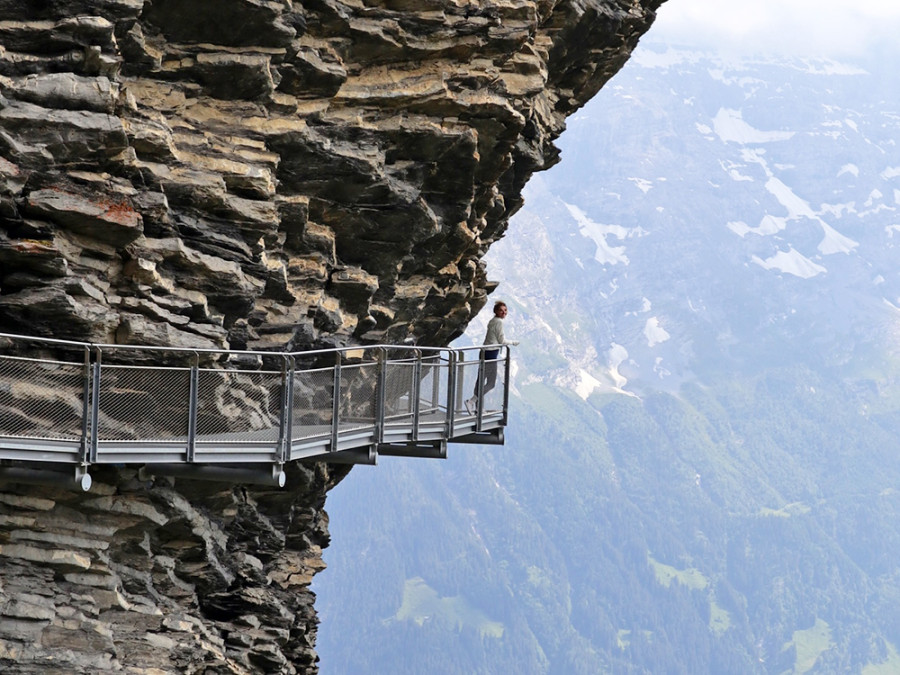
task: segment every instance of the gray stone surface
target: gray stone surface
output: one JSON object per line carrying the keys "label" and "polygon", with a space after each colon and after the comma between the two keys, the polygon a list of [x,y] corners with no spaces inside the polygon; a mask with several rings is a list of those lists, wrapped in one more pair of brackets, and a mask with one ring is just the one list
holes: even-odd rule
{"label": "gray stone surface", "polygon": [[347,473],[321,466],[292,466],[285,490],[250,489],[239,486],[139,477],[134,470],[95,471],[98,481],[88,496],[51,487],[5,486],[0,495],[0,671],[7,673],[86,672],[184,673],[189,672],[308,672],[314,669],[315,612],[309,586],[314,574],[322,568],[321,551],[328,544],[327,518],[321,509],[326,491]]}
{"label": "gray stone surface", "polygon": [[[70,0],[49,4],[3,2],[0,37],[0,252],[5,264],[0,276],[0,323],[23,332],[111,341],[135,339],[135,302],[187,288],[206,295],[202,311],[136,312],[221,346],[266,348],[293,341],[297,346],[406,340],[440,345],[455,337],[486,301],[487,281],[481,255],[503,232],[529,175],[557,161],[552,141],[562,130],[566,116],[583,104],[618,69],[651,21],[660,0],[527,1],[340,2],[309,3],[227,0],[210,13],[207,3],[183,0],[82,2]],[[54,286],[72,299],[42,300],[54,276],[83,278],[102,295],[85,303],[66,284]],[[42,317],[29,317],[21,309],[36,299],[45,307]],[[51,277],[44,285],[22,275],[22,267]]]}

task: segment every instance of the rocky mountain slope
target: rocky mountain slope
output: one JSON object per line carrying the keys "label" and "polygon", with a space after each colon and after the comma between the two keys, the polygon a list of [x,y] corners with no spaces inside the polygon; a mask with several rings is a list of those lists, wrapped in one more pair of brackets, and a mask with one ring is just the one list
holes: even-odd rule
{"label": "rocky mountain slope", "polygon": [[563,128],[565,117],[586,101],[622,64],[660,2],[430,2],[413,6],[391,2],[283,2],[231,0],[210,16],[206,3],[121,1],[101,3],[91,13],[86,3],[3,3],[1,43],[4,264],[0,318],[27,333],[161,344],[249,346],[418,339],[438,344],[457,334],[483,303],[487,284],[480,257],[504,229],[530,173],[555,163],[552,141]]}
{"label": "rocky mountain slope", "polygon": [[[491,290],[481,257],[503,233],[531,173],[554,164],[558,154],[552,143],[569,115],[591,97],[623,64],[663,0],[352,1],[226,0],[214,4],[179,0],[72,0],[52,3],[0,0],[0,331],[99,341],[192,347],[293,348],[382,341],[442,344],[459,335]],[[186,482],[149,484],[129,470],[107,473],[89,498],[30,486],[5,486],[0,494],[0,661],[5,672],[67,672],[73,669],[181,672],[313,672],[315,620],[307,587],[327,538],[322,504],[328,487],[341,477],[324,467],[296,467],[284,494],[227,487],[216,493]]]}

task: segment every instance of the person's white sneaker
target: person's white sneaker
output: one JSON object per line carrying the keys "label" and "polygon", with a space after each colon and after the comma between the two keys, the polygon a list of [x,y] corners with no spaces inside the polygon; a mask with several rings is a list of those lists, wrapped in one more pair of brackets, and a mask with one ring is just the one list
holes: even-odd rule
{"label": "person's white sneaker", "polygon": [[464,405],[467,412],[469,415],[475,414],[476,408],[475,401],[475,397],[464,400]]}

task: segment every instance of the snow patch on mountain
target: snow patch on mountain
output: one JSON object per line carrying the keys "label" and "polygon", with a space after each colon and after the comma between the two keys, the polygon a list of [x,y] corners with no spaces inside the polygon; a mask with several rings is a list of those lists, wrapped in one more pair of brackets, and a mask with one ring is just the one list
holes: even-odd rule
{"label": "snow patch on mountain", "polygon": [[783,217],[777,217],[767,214],[765,214],[757,227],[751,227],[742,221],[733,221],[726,224],[728,228],[743,238],[748,233],[753,233],[762,236],[767,236],[776,234],[785,229],[788,219]]}
{"label": "snow patch on mountain", "polygon": [[760,82],[762,78],[749,76],[745,74],[735,75],[759,66],[773,65],[778,67],[789,68],[807,74],[821,76],[846,76],[865,75],[869,72],[857,65],[840,62],[827,57],[803,58],[788,61],[777,55],[758,54],[751,58],[725,54],[720,51],[713,52],[688,49],[658,42],[641,42],[641,49],[635,50],[630,58],[631,62],[641,67],[665,69],[700,64],[707,64],[706,69],[711,78],[726,84],[739,84],[747,81]]}
{"label": "snow patch on mountain", "polygon": [[644,329],[644,335],[647,340],[649,347],[653,347],[670,339],[670,334],[661,326],[657,317],[651,317],[646,321]]}
{"label": "snow patch on mountain", "polygon": [[631,182],[640,190],[645,194],[653,187],[653,182],[646,179],[635,177],[630,177],[627,179]]}
{"label": "snow patch on mountain", "polygon": [[606,225],[597,223],[589,218],[579,207],[566,203],[565,206],[578,225],[580,233],[593,241],[597,247],[594,257],[600,264],[619,264],[628,265],[629,261],[624,246],[611,246],[607,239],[610,235],[623,241],[628,235],[628,229],[619,225]]}
{"label": "snow patch on mountain", "polygon": [[723,142],[733,142],[741,144],[756,144],[789,140],[794,136],[794,132],[778,131],[764,131],[756,129],[743,120],[743,113],[739,110],[721,108],[713,121],[713,127],[716,133]]}
{"label": "snow patch on mountain", "polygon": [[824,255],[828,255],[840,253],[849,254],[860,244],[839,233],[822,220],[818,219],[824,233],[824,237],[818,246],[818,250]]}
{"label": "snow patch on mountain", "polygon": [[627,383],[627,379],[617,369],[628,359],[628,351],[623,345],[612,342],[610,348],[607,353],[609,368],[608,372],[616,388],[623,389]]}
{"label": "snow patch on mountain", "polygon": [[855,203],[853,202],[847,202],[849,203],[833,204],[821,204],[821,212],[824,214],[834,215],[835,217],[840,218],[845,214],[856,214]]}
{"label": "snow patch on mountain", "polygon": [[808,74],[828,76],[837,75],[845,76],[866,75],[867,71],[857,66],[839,62],[828,59],[822,59],[817,61],[801,60],[805,70]]}
{"label": "snow patch on mountain", "polygon": [[738,182],[745,181],[754,182],[754,177],[742,174],[739,170],[742,165],[733,162],[729,162],[721,159],[719,162],[723,169],[733,180]]}
{"label": "snow patch on mountain", "polygon": [[742,89],[749,89],[754,90],[765,86],[765,81],[757,77],[742,75],[738,75],[730,76],[726,74],[727,68],[711,68],[707,71],[711,79],[720,82],[729,86],[735,86]]}
{"label": "snow patch on mountain", "polygon": [[783,206],[787,209],[791,219],[797,219],[802,217],[811,218],[815,218],[815,214],[812,209],[806,201],[796,195],[787,185],[777,178],[771,177],[766,184],[767,191],[775,197],[779,202]]}
{"label": "snow patch on mountain", "polygon": [[811,278],[828,271],[825,267],[817,264],[791,247],[789,251],[781,251],[765,260],[752,255],[752,262],[768,270],[775,270],[805,279]]}
{"label": "snow patch on mountain", "polygon": [[632,311],[626,311],[624,315],[626,317],[634,316],[638,316],[638,314],[651,312],[652,308],[652,304],[648,298],[643,297],[641,302],[641,306],[639,309]]}
{"label": "snow patch on mountain", "polygon": [[[898,312],[900,312],[900,307],[899,305],[892,302],[886,298],[882,298],[883,302],[889,307],[894,310]],[[897,301],[900,302],[900,300]]]}
{"label": "snow patch on mountain", "polygon": [[654,362],[653,371],[661,380],[671,375],[671,371],[670,371],[662,365],[663,361],[663,357],[657,357]]}
{"label": "snow patch on mountain", "polygon": [[824,255],[830,255],[840,253],[848,254],[858,247],[859,243],[841,234],[822,219],[812,208],[807,201],[798,196],[793,190],[782,181],[771,175],[766,184],[766,189],[789,212],[786,218],[768,215],[764,216],[759,226],[751,229],[743,223],[728,223],[729,228],[743,237],[747,232],[754,232],[761,235],[772,235],[785,229],[788,221],[804,219],[810,219],[818,222],[823,231],[823,238],[818,247],[819,252]]}
{"label": "snow patch on mountain", "polygon": [[574,388],[576,394],[583,399],[586,400],[596,389],[601,388],[602,384],[599,380],[582,368],[578,373],[579,379]]}

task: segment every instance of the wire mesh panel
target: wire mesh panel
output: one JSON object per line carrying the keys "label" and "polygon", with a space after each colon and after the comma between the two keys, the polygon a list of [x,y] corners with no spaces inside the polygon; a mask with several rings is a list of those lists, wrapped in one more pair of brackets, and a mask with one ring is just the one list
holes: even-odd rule
{"label": "wire mesh panel", "polygon": [[281,372],[208,369],[200,369],[198,373],[197,443],[214,442],[277,442],[280,434],[283,379]]}
{"label": "wire mesh panel", "polygon": [[83,364],[7,356],[1,356],[0,361],[0,436],[37,438],[52,440],[80,440],[82,435],[85,373]]}
{"label": "wire mesh panel", "polygon": [[[474,360],[462,361],[457,364],[457,391],[456,400],[454,403],[455,414],[458,416],[464,416],[468,414],[470,408],[473,415],[477,406],[474,405],[477,390],[476,390],[480,368],[480,362],[476,359]],[[469,406],[464,405],[466,401],[470,401]]]}
{"label": "wire mesh panel", "polygon": [[376,390],[378,370],[378,363],[355,364],[341,367],[340,403],[339,414],[340,428],[345,429],[365,428],[375,425],[377,411]]}
{"label": "wire mesh panel", "polygon": [[384,418],[387,423],[399,423],[412,421],[414,410],[414,402],[413,397],[416,363],[414,358],[402,361],[391,361],[386,364],[385,373],[385,409]]}
{"label": "wire mesh panel", "polygon": [[505,359],[502,351],[493,359],[486,358],[482,375],[484,384],[483,390],[484,394],[483,413],[485,415],[502,412],[504,404],[505,382]]}
{"label": "wire mesh panel", "polygon": [[295,372],[293,381],[292,422],[291,440],[298,440],[330,434],[333,415],[334,370],[331,368],[300,371]]}
{"label": "wire mesh panel", "polygon": [[[273,462],[282,459],[285,406],[290,414],[290,458],[367,447],[372,454],[373,443],[445,443],[458,431],[484,433],[505,424],[505,359],[494,358],[481,365],[476,350],[461,351],[385,346],[289,353],[195,351],[123,345],[95,345],[0,334],[0,343],[12,342],[11,354],[0,354],[0,452],[7,459],[31,461],[78,461],[119,462]],[[474,424],[478,383],[483,383],[485,417]],[[22,349],[18,343],[46,342],[55,346]],[[289,378],[278,366],[292,363]],[[463,424],[447,425],[450,413]],[[90,365],[78,360],[77,353],[90,357]],[[53,350],[54,358],[33,358]],[[453,401],[447,387],[454,379]],[[300,360],[311,366],[298,370]]]}
{"label": "wire mesh panel", "polygon": [[448,408],[447,404],[449,368],[449,364],[438,355],[424,357],[422,361],[420,387],[420,415],[429,422],[439,422],[445,420]]}
{"label": "wire mesh panel", "polygon": [[160,368],[137,366],[103,365],[101,371],[99,398],[98,440],[102,442],[135,440],[154,441],[187,439],[189,410],[190,368]]}

